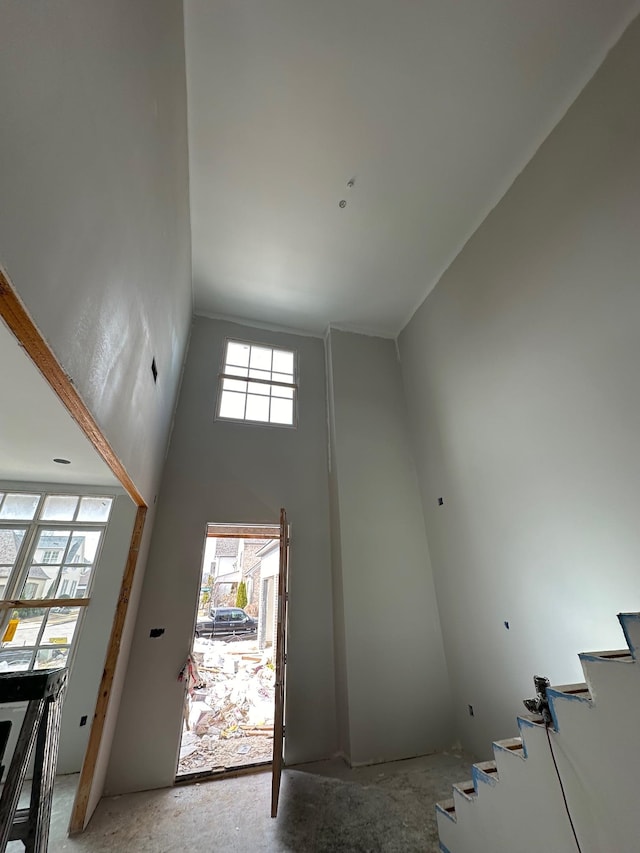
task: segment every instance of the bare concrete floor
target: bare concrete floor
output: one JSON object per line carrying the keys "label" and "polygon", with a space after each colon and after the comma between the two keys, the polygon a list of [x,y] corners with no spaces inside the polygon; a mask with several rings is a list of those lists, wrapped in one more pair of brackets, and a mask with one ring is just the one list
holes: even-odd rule
{"label": "bare concrete floor", "polygon": [[109,850],[136,853],[177,853],[183,851],[287,853],[436,853],[439,849],[434,810],[435,801],[449,797],[451,783],[470,778],[471,756],[453,752],[352,770],[339,760],[304,765],[284,771],[278,819],[269,818],[271,778],[268,773],[103,799],[84,835],[72,839],[66,838],[66,825],[77,777],[62,777],[57,782],[50,845],[50,853],[104,853]]}

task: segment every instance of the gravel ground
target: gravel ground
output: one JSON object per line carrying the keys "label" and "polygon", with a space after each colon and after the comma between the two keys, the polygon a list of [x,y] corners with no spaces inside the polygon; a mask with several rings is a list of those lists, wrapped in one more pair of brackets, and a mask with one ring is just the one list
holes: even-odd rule
{"label": "gravel ground", "polygon": [[178,775],[183,775],[223,767],[228,769],[234,767],[271,761],[273,748],[273,736],[247,736],[235,739],[217,741],[209,750],[201,748],[195,753],[180,761],[178,768]]}

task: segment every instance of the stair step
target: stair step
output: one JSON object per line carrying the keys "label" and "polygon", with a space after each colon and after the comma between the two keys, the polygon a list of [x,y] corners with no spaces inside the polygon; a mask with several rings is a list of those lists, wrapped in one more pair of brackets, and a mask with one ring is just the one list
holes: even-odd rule
{"label": "stair step", "polygon": [[498,772],[495,760],[479,762],[472,765],[472,775],[475,785],[476,791],[478,788],[478,783],[481,782],[494,786],[498,780]]}
{"label": "stair step", "polygon": [[526,758],[526,751],[521,737],[514,737],[498,740],[493,742],[494,755],[497,755],[498,751],[503,752],[507,752],[522,759]]}
{"label": "stair step", "polygon": [[620,613],[617,617],[622,628],[629,648],[635,660],[640,652],[640,613]]}
{"label": "stair step", "polygon": [[511,751],[515,752],[523,750],[523,745],[521,737],[514,737],[512,738],[503,739],[496,741],[494,741],[494,745],[502,749]]}
{"label": "stair step", "polygon": [[[553,727],[556,732],[560,731],[560,720],[563,708],[568,702],[575,703],[579,703],[589,708],[593,708],[593,695],[590,689],[586,683],[579,683],[577,684],[557,685],[552,686],[547,689],[547,695]],[[597,660],[603,661],[602,657]]]}
{"label": "stair step", "polygon": [[519,714],[517,718],[518,724],[523,723],[530,726],[545,726],[544,719],[540,715],[536,714],[522,713],[524,714]]}
{"label": "stair step", "polygon": [[628,647],[627,649],[584,652],[580,653],[579,657],[607,659],[614,660],[628,661],[632,662],[633,658]]}
{"label": "stair step", "polygon": [[495,760],[486,760],[488,761],[477,762],[472,766],[479,768],[484,772],[490,774],[497,774],[498,772]]}
{"label": "stair step", "polygon": [[467,800],[470,800],[477,796],[477,792],[473,780],[469,780],[453,784],[454,792],[458,793]]}
{"label": "stair step", "polygon": [[589,685],[585,683],[579,684],[554,684],[547,689],[547,694],[552,705],[554,699],[558,699],[566,701],[568,699],[574,699],[580,702],[593,702],[593,697]]}
{"label": "stair step", "polygon": [[581,683],[579,683],[560,685],[553,685],[549,688],[558,693],[565,694],[569,696],[574,696],[589,700],[593,699],[592,698],[589,688],[585,681]]}
{"label": "stair step", "polygon": [[454,822],[456,822],[456,813],[454,801],[453,799],[448,799],[443,801],[436,803],[436,811],[443,815]]}

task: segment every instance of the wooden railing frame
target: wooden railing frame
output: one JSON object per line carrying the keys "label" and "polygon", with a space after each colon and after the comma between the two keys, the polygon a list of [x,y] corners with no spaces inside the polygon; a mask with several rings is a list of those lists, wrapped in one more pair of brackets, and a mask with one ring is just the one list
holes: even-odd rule
{"label": "wooden railing frame", "polygon": [[12,609],[18,610],[23,609],[48,609],[58,607],[86,607],[90,605],[91,601],[91,597],[84,597],[82,598],[36,599],[8,599],[0,600],[0,612],[5,610]]}

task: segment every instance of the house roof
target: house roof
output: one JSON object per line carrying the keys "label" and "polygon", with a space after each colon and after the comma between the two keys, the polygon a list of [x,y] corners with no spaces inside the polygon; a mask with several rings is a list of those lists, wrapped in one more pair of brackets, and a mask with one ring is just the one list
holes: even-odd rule
{"label": "house roof", "polygon": [[219,557],[228,556],[237,556],[239,547],[239,539],[231,538],[216,538],[216,545],[215,556]]}
{"label": "house roof", "polygon": [[4,528],[0,530],[0,563],[9,564],[14,564],[20,544],[13,530]]}
{"label": "house roof", "polygon": [[279,539],[269,540],[256,554],[261,558],[265,556],[269,553],[275,548],[279,547]]}
{"label": "house roof", "polygon": [[58,567],[52,567],[51,575],[47,574],[40,565],[31,565],[29,572],[28,580],[51,580],[53,575],[58,571]]}

